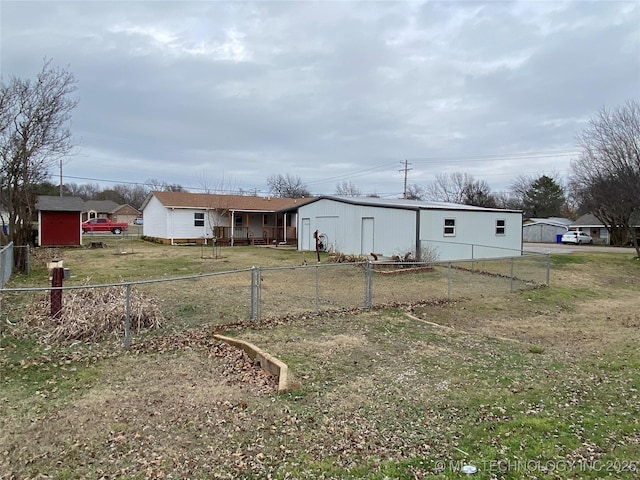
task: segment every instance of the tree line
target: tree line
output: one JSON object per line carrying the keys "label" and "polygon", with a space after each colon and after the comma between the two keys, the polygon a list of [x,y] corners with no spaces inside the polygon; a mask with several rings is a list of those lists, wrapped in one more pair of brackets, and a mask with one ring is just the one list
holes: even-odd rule
{"label": "tree line", "polygon": [[[589,123],[575,138],[581,154],[571,162],[569,181],[564,185],[556,175],[520,176],[515,179],[507,192],[493,193],[487,183],[463,172],[439,174],[427,185],[408,185],[402,198],[522,210],[525,217],[543,217],[558,216],[574,218],[581,213],[591,213],[608,227],[612,244],[621,244],[631,238],[640,258],[637,237],[631,226],[640,224],[640,105],[637,100],[630,100],[623,105],[612,109],[603,107],[590,119]],[[79,185],[71,182],[58,187],[50,181],[52,169],[73,151],[70,128],[71,115],[80,100],[75,96],[77,82],[73,74],[66,69],[53,66],[51,61],[45,59],[41,70],[33,80],[10,76],[6,81],[0,78],[0,211],[4,211],[0,241],[5,244],[10,238],[17,245],[28,245],[36,213],[35,206],[36,197],[43,194],[77,196],[87,200],[109,200],[139,208],[151,190],[187,191],[180,185],[152,179],[142,184],[120,184],[104,190],[97,184]],[[297,198],[311,196],[310,190],[299,176],[276,174],[267,179],[270,195]],[[363,195],[359,188],[349,180],[336,185],[335,194],[354,197]],[[24,259],[20,252],[15,257],[17,268],[24,267]],[[253,193],[237,189],[235,193],[251,195]]]}

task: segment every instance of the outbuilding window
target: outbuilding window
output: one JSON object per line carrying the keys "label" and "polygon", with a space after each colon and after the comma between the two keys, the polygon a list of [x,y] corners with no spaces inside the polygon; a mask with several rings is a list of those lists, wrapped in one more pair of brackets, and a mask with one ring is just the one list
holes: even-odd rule
{"label": "outbuilding window", "polygon": [[455,231],[456,223],[455,219],[451,218],[445,218],[444,221],[444,226],[443,235],[446,236],[455,236]]}
{"label": "outbuilding window", "polygon": [[496,235],[504,236],[506,232],[506,221],[503,219],[497,219],[496,222]]}
{"label": "outbuilding window", "polygon": [[194,226],[199,227],[204,227],[205,223],[204,215],[206,215],[202,212],[197,212],[195,213],[194,214]]}

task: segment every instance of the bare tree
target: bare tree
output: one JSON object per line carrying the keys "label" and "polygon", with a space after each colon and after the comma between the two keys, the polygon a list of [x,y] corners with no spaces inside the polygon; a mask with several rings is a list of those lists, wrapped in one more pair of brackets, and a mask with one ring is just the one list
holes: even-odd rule
{"label": "bare tree", "polygon": [[335,194],[340,196],[351,197],[358,197],[362,195],[360,189],[356,185],[349,181],[344,181],[337,184],[336,187]]}
{"label": "bare tree", "polygon": [[425,192],[423,188],[416,184],[411,185],[407,186],[406,195],[406,199],[413,200],[423,200],[425,196]]}
{"label": "bare tree", "polygon": [[495,207],[497,203],[495,198],[492,194],[489,186],[484,180],[475,180],[473,176],[469,174],[460,172],[456,172],[448,174],[437,174],[434,180],[425,187],[425,195],[429,200],[487,207]]}
{"label": "bare tree", "polygon": [[450,174],[442,173],[436,175],[434,180],[428,184],[425,189],[426,196],[429,200],[462,204],[464,199],[464,189],[465,185],[474,180],[468,173],[455,172]]}
{"label": "bare tree", "polygon": [[85,201],[95,199],[98,194],[103,190],[98,183],[78,184],[73,183],[69,183],[64,185],[69,195],[82,198]]}
{"label": "bare tree", "polygon": [[[72,146],[69,125],[71,114],[79,100],[70,96],[77,90],[75,77],[66,70],[53,67],[50,60],[45,60],[43,67],[34,81],[11,77],[8,83],[0,83],[0,130],[0,159],[2,163],[0,171],[1,184],[0,193],[0,202],[9,210],[9,235],[17,245],[26,245],[31,238],[32,224],[35,214],[35,196],[34,185],[41,183],[50,176],[50,168],[61,158],[70,153]],[[26,268],[26,256],[19,250],[15,257],[15,265],[20,271]]]}
{"label": "bare tree", "polygon": [[272,175],[267,179],[267,183],[270,193],[278,197],[295,198],[310,197],[310,193],[307,187],[299,176],[294,176],[290,174],[282,175],[281,173],[276,175]]}
{"label": "bare tree", "polygon": [[582,151],[580,157],[571,163],[571,188],[584,209],[594,214],[607,228],[610,235],[611,243],[619,245],[624,243],[630,238],[640,258],[640,249],[638,245],[637,232],[632,230],[631,223],[640,219],[640,103],[631,99],[625,105],[611,110],[603,108],[591,119],[588,126],[577,137],[577,141]]}
{"label": "bare tree", "polygon": [[463,190],[463,204],[489,208],[497,208],[497,201],[494,195],[492,194],[491,189],[487,182],[483,180],[474,180],[464,185]]}
{"label": "bare tree", "polygon": [[[229,196],[224,194],[235,189],[227,184],[223,175],[220,179],[211,179],[208,175],[206,171],[202,171],[198,176],[202,191],[209,196],[208,199],[205,212],[206,218],[205,227],[208,231],[205,237],[205,243],[208,236],[211,240],[212,250],[212,258],[219,258],[221,255],[221,242],[224,237],[224,226],[230,227],[230,211],[231,202]],[[231,237],[231,229],[229,229],[229,234]]]}
{"label": "bare tree", "polygon": [[187,192],[188,190],[178,184],[171,184],[163,180],[153,179],[146,179],[145,184],[150,190],[154,190],[170,192]]}

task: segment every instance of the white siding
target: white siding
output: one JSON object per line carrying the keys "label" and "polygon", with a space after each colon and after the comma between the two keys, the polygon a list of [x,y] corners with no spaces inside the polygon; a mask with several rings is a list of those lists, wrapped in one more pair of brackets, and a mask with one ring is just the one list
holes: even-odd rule
{"label": "white siding", "polygon": [[[489,258],[518,255],[522,246],[522,214],[504,211],[489,211],[475,210],[471,211],[457,210],[421,210],[420,229],[420,236],[422,248],[435,250],[438,260],[445,261],[458,259]],[[455,236],[444,235],[444,227],[445,219],[455,219]],[[496,234],[497,220],[504,221],[504,234]]]}
{"label": "white siding", "polygon": [[[315,241],[312,234],[317,230],[322,234],[327,235],[330,249],[347,254],[366,255],[373,252],[362,252],[363,247],[374,245],[375,252],[387,256],[398,255],[415,251],[416,237],[416,211],[404,209],[349,204],[328,199],[323,199],[300,207],[298,213],[298,218],[300,222],[298,226],[298,249],[315,249]],[[362,239],[362,232],[369,232],[372,225],[373,239]],[[369,224],[363,230],[362,225],[362,218],[373,219],[373,225]],[[309,227],[303,226],[308,218]]]}
{"label": "white siding", "polygon": [[523,226],[523,241],[530,242],[557,243],[557,236],[567,232],[568,227],[550,224],[540,222],[538,223],[527,224]]}
{"label": "white siding", "polygon": [[[227,216],[218,217],[216,221],[217,212],[212,211],[208,211],[204,209],[190,208],[178,208],[166,207],[159,202],[156,197],[151,197],[144,209],[143,235],[158,238],[168,239],[172,241],[175,239],[184,239],[211,238],[213,230],[212,225],[217,221],[219,226],[228,226],[228,221]],[[204,214],[205,226],[195,226],[195,212]]]}
{"label": "white siding", "polygon": [[[522,215],[518,212],[476,209],[466,210],[461,205],[450,208],[422,208],[418,210],[407,208],[393,208],[376,205],[360,205],[328,199],[322,199],[300,207],[298,214],[299,222],[298,249],[313,249],[315,245],[313,234],[316,230],[327,236],[330,249],[347,254],[359,254],[368,255],[372,244],[375,253],[388,257],[416,252],[416,216],[420,215],[419,229],[420,247],[423,252],[435,252],[439,261],[478,258],[490,258],[519,255],[522,244]],[[445,235],[445,219],[452,219],[455,223],[453,235]],[[363,235],[373,237],[364,239]]]}
{"label": "white siding", "polygon": [[143,235],[158,238],[169,238],[168,217],[169,212],[154,195],[145,206],[143,213],[144,222],[143,223]]}

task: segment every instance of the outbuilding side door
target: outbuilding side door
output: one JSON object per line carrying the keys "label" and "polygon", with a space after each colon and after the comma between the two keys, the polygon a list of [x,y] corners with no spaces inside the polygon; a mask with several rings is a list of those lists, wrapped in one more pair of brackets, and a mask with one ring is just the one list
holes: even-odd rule
{"label": "outbuilding side door", "polygon": [[[311,243],[310,220],[310,218],[302,218],[301,227],[301,250],[312,250]],[[315,244],[313,248],[315,250]]]}
{"label": "outbuilding side door", "polygon": [[361,255],[368,255],[375,252],[374,247],[374,217],[362,217],[361,222]]}

